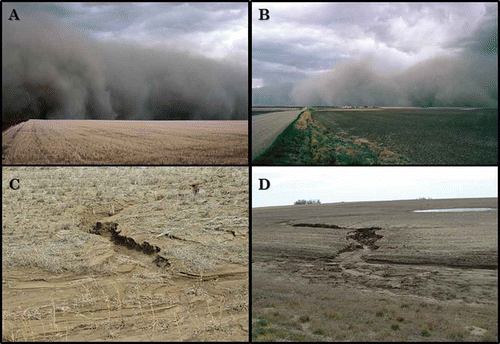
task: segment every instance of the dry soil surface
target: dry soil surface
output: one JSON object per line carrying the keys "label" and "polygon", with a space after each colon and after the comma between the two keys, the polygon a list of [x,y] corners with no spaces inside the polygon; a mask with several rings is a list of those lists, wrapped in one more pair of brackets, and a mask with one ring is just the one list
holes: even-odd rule
{"label": "dry soil surface", "polygon": [[110,164],[131,165],[159,165],[164,164],[187,165],[246,165],[248,161],[248,121],[133,121],[61,120],[29,120],[8,129],[2,133],[2,163],[20,165],[32,164],[47,165],[61,164],[82,165]]}
{"label": "dry soil surface", "polygon": [[[498,203],[496,199],[419,200],[409,201],[346,203],[259,208],[253,209],[252,228],[252,316],[255,327],[265,319],[268,325],[253,335],[256,340],[282,339],[287,340],[429,341],[494,340],[498,339],[498,236],[497,207]],[[417,210],[449,208],[492,208],[487,211],[449,212],[413,212]],[[478,334],[465,328],[473,325],[485,331]]]}
{"label": "dry soil surface", "polygon": [[[248,167],[220,167],[4,167],[2,177],[3,207],[2,218],[2,341],[248,341]],[[9,180],[20,179],[19,190],[9,189]]]}

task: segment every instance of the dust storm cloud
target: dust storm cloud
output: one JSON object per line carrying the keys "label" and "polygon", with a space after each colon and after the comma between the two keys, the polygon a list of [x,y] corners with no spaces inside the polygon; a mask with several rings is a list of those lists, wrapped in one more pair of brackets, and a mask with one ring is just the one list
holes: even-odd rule
{"label": "dust storm cloud", "polygon": [[[248,78],[246,61],[238,63],[225,59],[214,59],[177,50],[158,48],[146,48],[134,43],[103,43],[91,38],[82,31],[75,30],[64,21],[43,13],[24,13],[22,22],[3,20],[2,25],[2,118],[3,122],[15,122],[31,118],[38,119],[117,119],[146,120],[179,119],[185,120],[246,119],[248,111]],[[2,15],[6,18],[10,17],[11,8],[3,7]]]}
{"label": "dust storm cloud", "polygon": [[454,3],[419,2],[403,3],[397,2],[323,3],[291,3],[286,6],[272,3],[266,5],[273,19],[267,22],[258,21],[258,6],[253,6],[252,47],[252,57],[253,105],[262,105],[399,106],[446,107],[498,107],[498,4],[489,2],[466,2]]}
{"label": "dust storm cloud", "polygon": [[459,107],[498,107],[498,61],[494,58],[472,54],[462,58],[434,58],[417,64],[399,73],[378,72],[371,67],[369,61],[361,61],[345,62],[332,70],[296,83],[292,91],[292,99],[294,103],[305,105],[333,105],[340,106],[344,105],[359,106],[413,106],[430,107],[434,106]]}

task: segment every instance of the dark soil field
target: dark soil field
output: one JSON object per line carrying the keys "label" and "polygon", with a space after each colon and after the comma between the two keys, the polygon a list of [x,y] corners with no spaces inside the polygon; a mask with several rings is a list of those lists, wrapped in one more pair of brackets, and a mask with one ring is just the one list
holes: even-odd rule
{"label": "dark soil field", "polygon": [[[498,200],[494,198],[479,199],[420,200],[285,206],[253,209],[252,230],[252,337],[256,341],[496,341],[498,337]],[[486,211],[447,212],[413,212],[418,209],[491,208]]]}
{"label": "dark soil field", "polygon": [[396,153],[404,156],[409,159],[411,164],[428,165],[498,165],[498,109],[469,109],[463,110],[458,108],[428,109],[393,108],[380,109],[359,110],[357,109],[321,110],[314,112],[312,118],[318,121],[334,134],[344,131],[346,135],[360,137],[379,144]]}

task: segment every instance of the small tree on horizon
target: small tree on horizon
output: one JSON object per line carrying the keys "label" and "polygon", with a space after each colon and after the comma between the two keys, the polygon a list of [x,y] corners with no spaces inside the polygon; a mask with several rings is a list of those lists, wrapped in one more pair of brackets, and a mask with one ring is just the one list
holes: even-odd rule
{"label": "small tree on horizon", "polygon": [[296,201],[295,200],[294,205],[311,204],[321,204],[321,203],[319,199],[313,200],[302,200],[300,199]]}

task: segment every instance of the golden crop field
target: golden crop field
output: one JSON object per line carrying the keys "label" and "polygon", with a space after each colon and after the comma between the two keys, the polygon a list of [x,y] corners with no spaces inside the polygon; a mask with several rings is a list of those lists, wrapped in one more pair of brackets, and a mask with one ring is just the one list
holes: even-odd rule
{"label": "golden crop field", "polygon": [[8,129],[2,134],[2,164],[31,164],[50,165],[59,164],[92,165],[101,164],[146,165],[168,164],[177,165],[246,165],[248,160],[248,121],[147,121],[59,120],[29,120]]}

